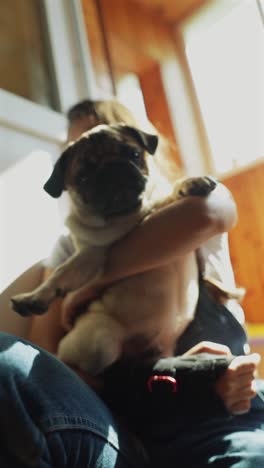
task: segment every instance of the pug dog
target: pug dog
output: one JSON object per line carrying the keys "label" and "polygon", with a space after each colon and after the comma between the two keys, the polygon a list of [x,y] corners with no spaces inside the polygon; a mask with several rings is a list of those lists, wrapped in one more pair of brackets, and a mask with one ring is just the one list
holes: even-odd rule
{"label": "pug dog", "polygon": [[[84,134],[64,151],[55,165],[53,171],[44,188],[48,194],[55,198],[59,198],[63,191],[67,189],[70,200],[70,213],[66,221],[76,251],[69,259],[56,269],[46,281],[32,292],[18,295],[12,298],[12,308],[22,316],[45,313],[56,297],[64,297],[67,293],[88,283],[92,286],[103,272],[108,250],[112,243],[120,239],[152,212],[184,196],[193,195],[206,196],[216,187],[216,181],[210,177],[200,177],[183,180],[172,186],[162,175],[153,157],[158,145],[158,137],[126,125],[100,125]],[[171,310],[162,312],[158,306],[153,312],[153,305],[157,298],[157,289],[161,288],[164,294],[171,285],[168,268],[162,268],[127,278],[108,288],[99,299],[92,302],[87,309],[76,321],[72,329],[60,342],[58,352],[59,358],[86,371],[91,375],[100,374],[106,368],[119,359],[122,354],[148,350],[154,345],[164,353],[157,337],[163,329],[166,346],[172,350],[177,337],[186,327],[193,317],[181,316],[175,323]]]}

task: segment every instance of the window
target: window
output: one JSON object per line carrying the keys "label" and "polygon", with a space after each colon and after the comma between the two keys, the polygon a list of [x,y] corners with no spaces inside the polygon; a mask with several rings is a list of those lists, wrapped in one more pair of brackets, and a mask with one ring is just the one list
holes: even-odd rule
{"label": "window", "polygon": [[133,73],[126,73],[119,79],[116,85],[116,89],[117,99],[127,107],[135,115],[142,124],[147,121],[147,117],[143,94],[141,88],[140,81],[137,75]]}
{"label": "window", "polygon": [[0,291],[31,265],[47,256],[63,227],[62,220],[67,213],[65,196],[58,202],[47,195],[42,188],[44,183],[50,174],[53,163],[60,153],[66,134],[66,119],[63,114],[71,105],[88,96],[94,97],[95,86],[92,73],[90,69],[89,49],[82,15],[81,0],[9,0],[8,2],[0,1],[0,88],[0,129]]}
{"label": "window", "polygon": [[251,0],[225,1],[215,2],[185,26],[184,33],[186,52],[191,72],[211,150],[215,172],[221,174],[250,164],[264,156],[264,35],[262,2],[258,0]]}
{"label": "window", "polygon": [[30,266],[41,259],[46,257],[50,252],[50,246],[54,244],[54,241],[62,231],[62,222],[57,202],[47,195],[42,188],[52,171],[52,161],[50,155],[43,151],[35,151],[1,174],[0,181],[0,215],[1,223],[0,246],[0,292],[20,274]]}
{"label": "window", "polygon": [[42,0],[28,0],[24,2],[20,0],[11,0],[7,2],[0,2],[0,41],[1,45],[0,52],[0,88],[30,100],[34,102],[57,110],[58,106],[57,99],[57,93],[55,88],[51,62],[48,58],[50,54],[44,8]]}

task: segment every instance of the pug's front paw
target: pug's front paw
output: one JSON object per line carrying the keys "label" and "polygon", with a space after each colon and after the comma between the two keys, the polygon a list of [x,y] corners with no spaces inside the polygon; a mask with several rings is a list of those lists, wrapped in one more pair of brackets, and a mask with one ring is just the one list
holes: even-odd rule
{"label": "pug's front paw", "polygon": [[205,176],[203,177],[199,177],[189,178],[183,181],[179,188],[178,195],[179,197],[192,196],[206,196],[211,192],[214,190],[217,185],[217,181],[214,177],[210,176]]}
{"label": "pug's front paw", "polygon": [[20,294],[15,296],[11,298],[11,303],[13,310],[23,317],[34,315],[40,315],[44,314],[47,310],[49,306],[49,302],[43,300],[30,293],[26,293],[24,294]]}

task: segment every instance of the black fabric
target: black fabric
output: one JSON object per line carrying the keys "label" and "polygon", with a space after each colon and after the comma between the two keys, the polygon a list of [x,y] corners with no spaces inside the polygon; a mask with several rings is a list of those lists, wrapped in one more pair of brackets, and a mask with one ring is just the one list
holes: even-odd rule
{"label": "black fabric", "polygon": [[229,310],[224,305],[217,303],[208,291],[201,280],[200,287],[200,293],[194,320],[191,323],[187,328],[178,341],[175,351],[175,355],[182,355],[193,346],[202,341],[210,341],[222,344],[229,347],[233,355],[245,355],[244,347],[247,342],[247,337],[243,328]]}
{"label": "black fabric", "polygon": [[[118,414],[136,431],[140,430],[141,423],[170,423],[178,419],[190,419],[195,416],[196,420],[207,418],[212,415],[217,416],[228,415],[222,402],[215,394],[213,385],[216,380],[226,369],[234,356],[212,355],[208,353],[202,353],[191,357],[177,357],[160,359],[153,367],[132,366],[123,362],[112,367],[106,375],[106,384],[104,398],[110,407]],[[166,380],[159,380],[160,376],[165,376]],[[173,381],[177,387],[175,393]]]}
{"label": "black fabric", "polygon": [[[199,299],[195,317],[178,342],[175,352],[175,357],[158,360],[154,366],[143,366],[140,360],[123,360],[113,365],[104,374],[105,386],[103,397],[109,406],[136,430],[147,420],[154,423],[168,423],[177,420],[186,422],[195,416],[196,420],[203,419],[213,416],[228,416],[222,402],[215,393],[213,384],[228,366],[234,355],[244,354],[244,346],[247,341],[246,335],[242,327],[227,308],[212,299],[204,286],[201,282]],[[231,350],[233,356],[230,357],[204,354],[186,357],[180,356],[185,352],[198,343],[205,340],[227,345]],[[165,375],[173,377],[177,380],[177,392],[172,392],[173,386],[169,380],[161,382],[153,382],[153,392],[148,391],[148,379],[154,375]]]}

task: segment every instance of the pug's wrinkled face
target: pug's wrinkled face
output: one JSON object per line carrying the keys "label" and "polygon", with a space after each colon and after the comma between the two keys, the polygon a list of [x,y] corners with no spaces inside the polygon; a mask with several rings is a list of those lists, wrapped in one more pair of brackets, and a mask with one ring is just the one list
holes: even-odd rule
{"label": "pug's wrinkled face", "polygon": [[154,154],[159,139],[154,135],[147,134],[133,127],[122,125],[100,125],[82,135],[79,139],[68,147],[66,151],[62,154],[55,166],[52,175],[43,188],[53,197],[59,197],[63,190],[67,190],[73,202],[79,206],[88,207],[98,215],[105,219],[117,216],[126,215],[140,207],[147,180],[148,170],[146,161],[147,153]]}

